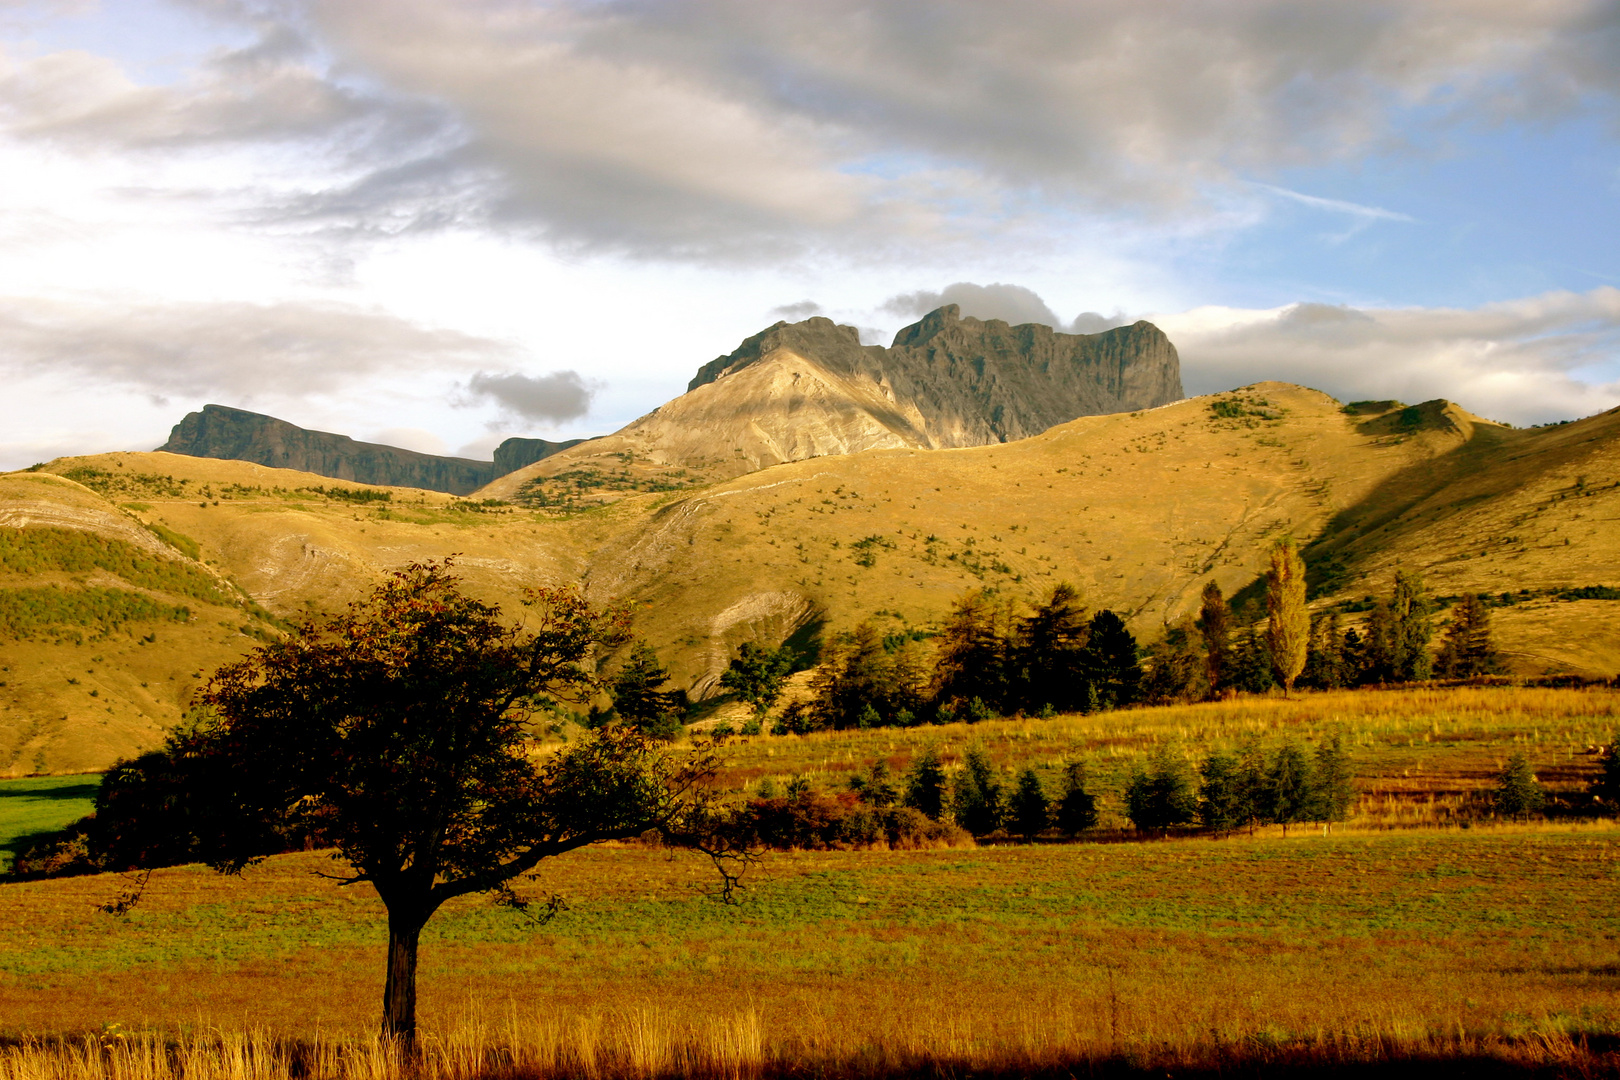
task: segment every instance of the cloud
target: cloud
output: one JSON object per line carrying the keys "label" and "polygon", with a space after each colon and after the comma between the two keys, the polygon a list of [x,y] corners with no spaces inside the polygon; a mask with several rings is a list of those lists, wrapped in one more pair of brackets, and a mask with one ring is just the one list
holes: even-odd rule
{"label": "cloud", "polygon": [[467,387],[475,398],[487,398],[498,403],[506,413],[530,421],[551,424],[582,418],[588,413],[594,391],[576,371],[564,370],[537,377],[514,373],[494,374],[479,372],[472,377]]}
{"label": "cloud", "polygon": [[786,320],[799,321],[824,313],[821,304],[808,300],[782,305],[772,309],[769,314]]}
{"label": "cloud", "polygon": [[[505,0],[283,0],[256,4],[190,0],[213,19],[235,19],[248,44],[212,52],[175,83],[142,83],[108,58],[72,51],[0,58],[0,127],[16,138],[131,152],[197,146],[259,146],[280,167],[289,144],[301,151],[306,175],[259,191],[261,217],[366,233],[471,225],[542,236],[562,246],[685,260],[760,262],[808,252],[858,253],[865,260],[995,242],[1054,245],[1053,220],[1132,218],[1177,229],[1198,221],[1215,228],[1264,181],[1289,170],[1385,153],[1443,152],[1447,133],[1472,124],[1554,120],[1586,111],[1620,124],[1620,9],[1610,0],[1446,4],[1385,0],[1309,5],[1273,0],[1242,4],[941,0],[761,4],[754,0],[554,0],[545,4]],[[1272,194],[1370,223],[1399,221],[1401,213],[1271,187]]]}
{"label": "cloud", "polygon": [[1037,323],[1060,328],[1063,324],[1038,294],[1023,286],[1000,283],[982,285],[966,282],[956,282],[937,292],[925,290],[893,296],[883,303],[880,309],[903,318],[921,316],[946,304],[958,304],[963,316],[981,319],[1000,319],[1012,324]]}
{"label": "cloud", "polygon": [[1154,319],[1176,344],[1183,363],[1183,379],[1190,393],[1206,393],[1264,380],[1292,381],[1322,389],[1344,400],[1397,398],[1411,402],[1445,397],[1487,417],[1522,424],[1587,415],[1620,405],[1620,384],[1612,381],[1612,358],[1620,348],[1620,289],[1604,287],[1583,293],[1557,292],[1472,308],[1367,309],[1308,303],[1261,311],[1209,307]]}
{"label": "cloud", "polygon": [[152,395],[203,396],[247,403],[259,396],[295,396],[336,392],[363,379],[446,368],[463,370],[511,359],[510,345],[454,331],[423,327],[382,311],[337,304],[216,302],[145,303],[10,296],[0,300],[0,371],[70,373],[84,383],[123,385]]}
{"label": "cloud", "polygon": [[447,448],[443,439],[431,432],[419,428],[398,427],[381,430],[374,434],[369,441],[432,455],[442,456],[446,454]]}

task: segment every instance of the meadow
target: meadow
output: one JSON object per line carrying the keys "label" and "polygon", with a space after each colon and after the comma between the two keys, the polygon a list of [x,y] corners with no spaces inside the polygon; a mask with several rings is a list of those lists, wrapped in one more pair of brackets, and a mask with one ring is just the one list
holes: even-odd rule
{"label": "meadow", "polygon": [[[524,892],[563,897],[567,908],[544,927],[476,898],[448,905],[424,932],[420,988],[425,1057],[415,1072],[440,1077],[1072,1074],[1081,1068],[1123,1074],[1427,1067],[1594,1076],[1620,1069],[1620,828],[1608,818],[1514,824],[1442,814],[1447,795],[1482,790],[1511,747],[1530,750],[1544,777],[1575,792],[1589,767],[1586,745],[1612,737],[1618,696],[1607,691],[1491,687],[1311,695],[1037,720],[732,741],[725,785],[745,790],[771,775],[802,775],[829,789],[880,756],[899,766],[928,740],[957,750],[977,741],[1006,770],[1086,756],[1099,779],[1166,740],[1194,756],[1251,735],[1270,745],[1338,730],[1355,745],[1364,794],[1355,818],[1333,830],[1108,843],[997,845],[945,850],[778,852],[748,870],[736,905],[719,903],[715,870],[695,855],[630,844],[600,847],[554,860]],[[0,898],[0,1080],[396,1076],[402,1067],[375,1038],[387,930],[374,893],[319,878],[330,859],[311,851],[274,858],[234,879],[195,866],[156,871],[139,906],[122,919],[95,910],[131,886],[117,875],[5,884]]]}

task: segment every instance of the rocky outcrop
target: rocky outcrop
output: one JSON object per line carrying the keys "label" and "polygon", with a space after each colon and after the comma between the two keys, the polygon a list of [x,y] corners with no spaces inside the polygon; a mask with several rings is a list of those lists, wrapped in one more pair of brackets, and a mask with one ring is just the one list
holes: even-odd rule
{"label": "rocky outcrop", "polygon": [[1183,397],[1176,349],[1159,329],[1146,321],[1092,335],[1063,334],[1043,325],[965,318],[950,304],[899,332],[890,348],[861,344],[856,329],[821,318],[773,325],[700,368],[684,394],[617,432],[500,478],[484,494],[519,499],[565,470],[576,479],[572,487],[547,494],[550,499],[577,489],[579,477],[602,477],[600,496],[614,490],[655,490],[671,476],[678,482],[724,479],[783,462],[883,448],[936,449],[985,445],[1023,439],[1082,416],[1131,411],[1161,406]]}
{"label": "rocky outcrop", "polygon": [[266,415],[212,404],[188,415],[172,429],[169,441],[157,450],[193,456],[247,461],[271,467],[293,469],[365,484],[412,487],[466,496],[500,476],[576,445],[583,440],[559,442],[511,437],[497,448],[493,462],[426,454],[391,446],[357,441],[347,436],[306,429]]}

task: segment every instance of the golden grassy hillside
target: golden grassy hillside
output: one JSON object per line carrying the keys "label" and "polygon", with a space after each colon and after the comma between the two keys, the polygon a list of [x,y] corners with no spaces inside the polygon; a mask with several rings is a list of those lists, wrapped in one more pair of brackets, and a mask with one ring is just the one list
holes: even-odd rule
{"label": "golden grassy hillside", "polygon": [[[741,640],[777,641],[818,623],[839,630],[871,616],[894,628],[935,624],[964,589],[985,588],[1032,599],[1062,579],[1078,584],[1089,605],[1123,611],[1144,640],[1193,608],[1205,580],[1236,592],[1260,573],[1267,543],[1284,534],[1319,540],[1307,555],[1330,580],[1322,603],[1384,591],[1396,562],[1423,570],[1435,592],[1532,590],[1521,605],[1496,610],[1499,635],[1518,670],[1620,670],[1614,600],[1560,601],[1553,590],[1620,583],[1620,542],[1611,525],[1620,495],[1615,413],[1548,430],[1511,431],[1441,402],[1408,409],[1396,403],[1349,412],[1323,393],[1271,382],[1142,412],[1082,418],[1020,442],[956,450],[887,449],[787,463],[700,488],[629,494],[588,509],[538,510],[405,489],[376,489],[252,464],[163,454],[119,454],[57,460],[43,473],[0,476],[0,528],[66,528],[149,543],[284,618],[343,604],[392,567],[456,552],[472,593],[509,602],[525,584],[580,581],[594,598],[635,603],[640,627],[689,689],[707,691]],[[0,640],[0,771],[84,768],[136,747],[178,716],[195,674],[252,645],[264,622],[238,606],[214,610],[193,600],[190,620],[154,628],[134,623],[96,642]],[[39,570],[0,580],[0,591],[34,584]],[[89,588],[93,575],[62,573],[48,580]],[[83,682],[92,667],[101,681],[92,700]]]}

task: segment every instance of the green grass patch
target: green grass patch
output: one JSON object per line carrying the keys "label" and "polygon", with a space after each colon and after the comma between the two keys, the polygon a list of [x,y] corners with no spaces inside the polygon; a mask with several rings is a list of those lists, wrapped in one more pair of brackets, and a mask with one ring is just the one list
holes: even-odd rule
{"label": "green grass patch", "polygon": [[42,633],[65,628],[90,628],[95,636],[104,636],[128,623],[161,621],[188,622],[191,610],[183,606],[165,604],[139,593],[113,588],[68,589],[53,585],[42,587],[0,589],[0,637],[31,639]]}
{"label": "green grass patch", "polygon": [[7,869],[18,850],[28,838],[58,830],[91,812],[101,779],[100,773],[67,776],[39,777],[0,781],[0,870]]}
{"label": "green grass patch", "polygon": [[[100,569],[114,574],[133,585],[217,604],[229,605],[236,602],[222,593],[214,579],[203,570],[183,562],[155,557],[124,541],[79,530],[56,528],[0,529],[0,572],[31,574],[54,571],[81,574]],[[195,558],[198,549],[195,541],[159,526],[149,526],[162,539]]]}

